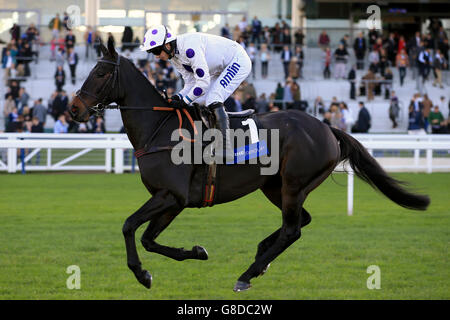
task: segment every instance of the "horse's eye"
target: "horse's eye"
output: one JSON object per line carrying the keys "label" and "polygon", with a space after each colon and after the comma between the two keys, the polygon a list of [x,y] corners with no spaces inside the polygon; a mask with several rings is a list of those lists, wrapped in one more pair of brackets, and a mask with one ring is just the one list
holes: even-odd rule
{"label": "horse's eye", "polygon": [[98,75],[97,73],[98,77],[104,77],[105,75],[105,73],[98,73]]}

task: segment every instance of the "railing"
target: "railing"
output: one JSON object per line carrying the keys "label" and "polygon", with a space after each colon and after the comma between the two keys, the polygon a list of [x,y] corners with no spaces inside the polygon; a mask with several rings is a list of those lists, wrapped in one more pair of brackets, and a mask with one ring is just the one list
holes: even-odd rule
{"label": "railing", "polygon": [[[396,158],[398,163],[390,164],[386,163],[386,158],[375,157],[386,171],[405,171],[412,172],[424,171],[431,174],[433,170],[446,171],[450,171],[450,135],[369,135],[359,134],[353,136],[358,140],[368,149],[369,153],[374,154],[374,150],[394,150],[398,151],[405,150],[414,150],[414,159],[413,163],[405,163],[405,158]],[[348,165],[338,167],[348,172],[347,195],[347,215],[353,215],[354,191],[354,173]],[[448,155],[443,157],[441,163],[436,164],[433,157],[433,151],[443,151]],[[420,164],[420,150],[425,150],[426,154],[425,160],[425,164]]]}
{"label": "railing", "polygon": [[[135,171],[135,159],[130,150],[132,146],[125,134],[69,134],[9,133],[7,134],[0,134],[0,171],[6,171],[10,173],[14,173],[20,170],[24,173],[27,171],[100,171],[122,173],[126,170],[131,171]],[[41,162],[41,157],[46,159]],[[36,160],[32,165],[32,159]]]}

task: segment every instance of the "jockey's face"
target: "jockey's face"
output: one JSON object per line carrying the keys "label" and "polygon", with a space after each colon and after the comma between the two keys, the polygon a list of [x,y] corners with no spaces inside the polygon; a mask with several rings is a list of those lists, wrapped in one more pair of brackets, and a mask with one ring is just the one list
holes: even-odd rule
{"label": "jockey's face", "polygon": [[[160,54],[159,55],[155,55],[155,57],[164,61],[165,61],[169,60],[169,56],[166,52],[162,50]],[[170,46],[169,44],[165,44],[166,49],[169,50],[170,50]]]}

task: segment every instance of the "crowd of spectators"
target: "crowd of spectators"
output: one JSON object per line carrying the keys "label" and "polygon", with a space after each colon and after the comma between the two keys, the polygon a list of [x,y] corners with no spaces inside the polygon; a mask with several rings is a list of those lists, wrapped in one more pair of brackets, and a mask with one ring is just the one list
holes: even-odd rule
{"label": "crowd of spectators", "polygon": [[[360,111],[354,117],[347,106],[348,99],[355,100],[365,95],[370,102],[379,94],[390,101],[389,117],[393,123],[393,128],[397,128],[400,104],[395,94],[393,69],[398,68],[399,84],[402,87],[409,71],[416,83],[419,99],[423,100],[424,84],[433,80],[432,85],[443,88],[442,71],[448,69],[448,37],[439,20],[431,19],[428,34],[418,32],[409,40],[402,35],[391,31],[385,39],[377,30],[370,30],[366,36],[361,31],[351,45],[348,34],[343,37],[336,48],[332,49],[329,35],[324,30],[318,37],[317,44],[323,51],[323,78],[345,79],[350,82],[350,97],[339,102],[334,98],[328,109],[321,105],[319,97],[314,104],[313,113],[322,117],[324,122],[348,131],[367,132],[371,126],[370,115],[363,103],[359,103]],[[21,131],[30,131],[35,110],[46,108],[46,112],[55,120],[54,132],[105,132],[104,119],[93,119],[89,123],[80,125],[73,122],[67,111],[69,96],[65,90],[67,66],[69,70],[71,84],[77,84],[76,71],[79,58],[74,49],[78,41],[68,25],[68,16],[65,12],[62,19],[58,14],[49,22],[52,38],[50,43],[51,61],[55,62],[55,91],[49,99],[47,106],[43,106],[41,98],[33,102],[31,107],[20,99],[21,84],[30,74],[29,63],[38,59],[40,35],[38,30],[32,23],[23,34],[17,24],[10,29],[11,39],[2,53],[2,61],[7,89],[4,111],[6,130]],[[305,60],[303,31],[299,29],[294,32],[284,20],[271,27],[264,26],[256,16],[249,22],[244,18],[232,29],[228,24],[222,27],[220,35],[239,42],[246,50],[252,62],[252,79],[266,79],[270,73],[269,69],[274,59],[281,61],[284,77],[280,79],[274,92],[258,95],[251,81],[245,81],[225,103],[229,112],[252,108],[259,112],[271,112],[287,108],[311,110],[302,98],[299,81],[303,80]],[[150,54],[146,59],[136,61],[137,66],[144,76],[160,91],[166,91],[170,97],[180,86],[179,79],[171,63],[153,59]],[[102,56],[98,45],[104,41],[98,30],[88,26],[82,40],[85,45],[85,60]],[[445,118],[439,123],[441,130],[430,129],[426,125],[441,118],[434,115],[434,105],[429,111],[415,108],[410,113],[410,127],[413,118],[421,121],[429,132],[445,132],[448,122]],[[134,37],[131,27],[125,27],[122,39],[122,50],[134,50],[140,41]],[[106,42],[115,45],[115,38],[108,32]],[[352,54],[356,59],[356,64],[348,65]],[[38,123],[44,128],[45,118]],[[359,70],[363,75],[358,79]],[[434,119],[429,119],[431,113]]]}

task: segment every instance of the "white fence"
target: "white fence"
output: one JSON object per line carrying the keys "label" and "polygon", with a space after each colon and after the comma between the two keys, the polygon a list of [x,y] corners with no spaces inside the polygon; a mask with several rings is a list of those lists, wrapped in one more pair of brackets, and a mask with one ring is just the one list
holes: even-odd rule
{"label": "white fence", "polygon": [[[122,134],[31,134],[24,133],[19,134],[0,134],[0,151],[2,158],[0,162],[0,171],[6,171],[10,173],[30,171],[86,171],[90,170],[120,173],[127,171],[134,171],[135,167],[132,147],[126,135]],[[410,172],[417,172],[450,171],[450,135],[354,135],[369,151],[379,162],[385,170],[393,172],[405,171]],[[348,215],[353,215],[354,181],[354,175],[350,168],[339,165],[337,170],[348,170]],[[101,163],[93,164],[86,161],[76,164],[69,164],[86,155],[96,151],[101,158],[96,160]],[[30,161],[44,151],[46,152],[46,160],[44,165],[34,164]],[[377,157],[376,150],[389,150],[399,153],[393,157]],[[55,158],[56,152],[68,149],[70,154],[59,154],[59,159]],[[421,150],[425,150],[425,157],[421,157]],[[440,156],[436,157],[435,151],[440,152]],[[127,153],[128,161],[123,159]],[[410,151],[403,154],[401,152]],[[408,156],[412,152],[412,156]]]}

